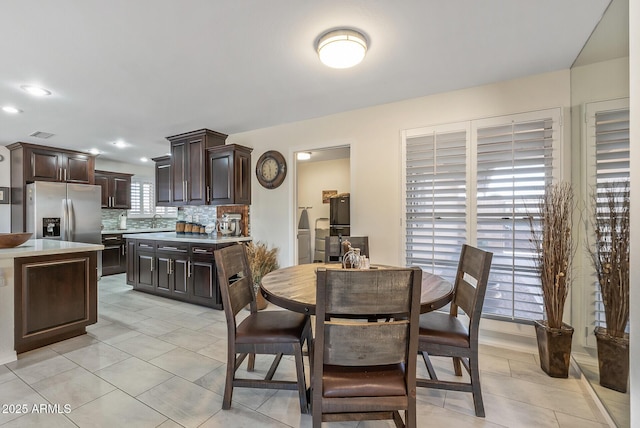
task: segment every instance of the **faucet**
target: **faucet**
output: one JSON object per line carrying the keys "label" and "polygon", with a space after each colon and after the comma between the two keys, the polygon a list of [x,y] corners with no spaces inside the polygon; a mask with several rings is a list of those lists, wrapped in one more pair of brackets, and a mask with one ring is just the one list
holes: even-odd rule
{"label": "faucet", "polygon": [[151,226],[152,228],[156,228],[157,226],[157,220],[158,218],[162,218],[162,216],[158,214],[155,214],[152,219]]}

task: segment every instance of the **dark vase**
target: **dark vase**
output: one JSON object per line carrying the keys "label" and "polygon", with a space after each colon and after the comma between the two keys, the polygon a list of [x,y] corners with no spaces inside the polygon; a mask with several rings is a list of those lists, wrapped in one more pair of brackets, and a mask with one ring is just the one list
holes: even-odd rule
{"label": "dark vase", "polygon": [[539,353],[541,369],[551,377],[563,378],[567,378],[569,372],[572,338],[574,329],[570,326],[563,323],[562,328],[550,328],[546,320],[535,320],[535,326]]}
{"label": "dark vase", "polygon": [[623,337],[616,337],[609,334],[606,328],[596,327],[595,332],[597,343],[598,361],[599,369],[600,385],[607,388],[624,393],[626,393],[627,389],[629,373],[629,336],[626,332]]}

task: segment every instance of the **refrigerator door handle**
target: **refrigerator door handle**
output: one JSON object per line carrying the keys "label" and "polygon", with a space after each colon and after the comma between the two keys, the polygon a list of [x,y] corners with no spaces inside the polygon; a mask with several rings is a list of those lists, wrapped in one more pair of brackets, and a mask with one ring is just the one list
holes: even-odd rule
{"label": "refrigerator door handle", "polygon": [[69,234],[68,232],[69,237],[68,241],[74,241],[75,239],[75,218],[73,206],[73,203],[71,199],[68,199],[68,208],[69,230]]}
{"label": "refrigerator door handle", "polygon": [[61,240],[68,241],[68,230],[69,226],[68,221],[68,206],[67,201],[69,201],[65,198],[63,199],[62,200],[62,223]]}

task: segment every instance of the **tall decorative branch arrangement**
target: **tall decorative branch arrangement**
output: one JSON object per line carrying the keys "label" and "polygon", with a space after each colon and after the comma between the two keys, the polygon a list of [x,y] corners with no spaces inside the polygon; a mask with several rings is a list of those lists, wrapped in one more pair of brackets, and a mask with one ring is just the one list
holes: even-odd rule
{"label": "tall decorative branch arrangement", "polygon": [[629,317],[629,292],[630,282],[629,278],[630,262],[630,190],[628,181],[620,181],[607,184],[593,195],[595,207],[593,225],[595,236],[595,245],[587,247],[596,272],[603,300],[607,330],[610,335],[616,337],[623,337]]}
{"label": "tall decorative branch arrangement", "polygon": [[571,226],[574,203],[574,193],[571,184],[564,182],[548,186],[535,211],[528,216],[531,234],[530,240],[536,251],[534,262],[541,279],[542,290],[544,305],[548,326],[554,329],[562,328],[563,313],[571,282],[572,259],[574,248]]}

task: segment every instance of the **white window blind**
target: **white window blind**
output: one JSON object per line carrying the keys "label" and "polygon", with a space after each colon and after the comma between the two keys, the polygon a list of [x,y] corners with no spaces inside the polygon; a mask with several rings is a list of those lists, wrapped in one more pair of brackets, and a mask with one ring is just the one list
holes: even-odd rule
{"label": "white window blind", "polygon": [[439,129],[426,129],[415,132],[406,138],[406,182],[405,186],[406,238],[406,264],[422,266],[432,272],[450,279],[455,277],[461,245],[466,242],[467,232],[467,149],[468,131],[463,125],[462,129],[455,130]]}
{"label": "white window blind", "polygon": [[[610,183],[630,179],[630,120],[628,99],[600,102],[586,104],[587,133],[588,157],[589,155],[588,196],[590,200],[594,191],[599,192]],[[592,275],[593,285],[590,295],[591,309],[589,315],[591,326],[590,332],[597,326],[606,327],[603,302],[595,274]],[[597,205],[604,204],[604,198],[598,198]],[[590,241],[593,242],[593,234]]]}
{"label": "white window blind", "polygon": [[177,217],[177,208],[173,207],[155,207],[155,196],[154,183],[151,181],[142,180],[133,178],[131,185],[131,208],[129,211],[129,216],[134,217],[151,217],[156,214],[166,217]]}
{"label": "white window blind", "polygon": [[540,282],[533,263],[527,212],[538,200],[554,177],[554,155],[559,150],[560,134],[560,108],[542,111],[473,121],[457,124],[405,131],[403,141],[405,224],[405,257],[407,265],[417,265],[451,280],[455,278],[461,245],[465,242],[494,253],[488,288],[483,310],[484,314],[512,320],[521,319],[527,320],[544,318]]}
{"label": "white window blind", "polygon": [[484,313],[514,319],[543,319],[543,303],[540,280],[533,261],[534,254],[530,241],[530,228],[526,213],[534,208],[544,194],[546,185],[552,181],[553,163],[554,119],[549,116],[543,116],[538,119],[519,121],[515,117],[513,121],[494,124],[479,123],[476,131],[477,173],[476,195],[477,199],[477,245],[482,249],[493,252],[493,258],[490,277],[484,305]]}

